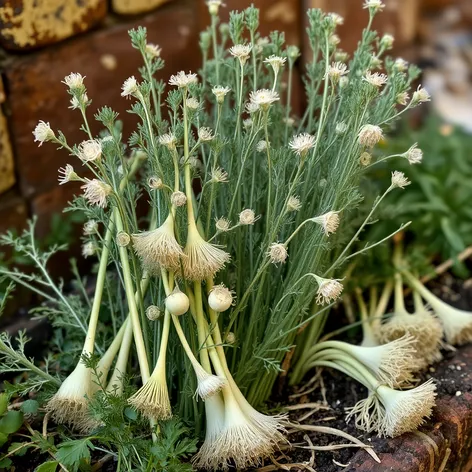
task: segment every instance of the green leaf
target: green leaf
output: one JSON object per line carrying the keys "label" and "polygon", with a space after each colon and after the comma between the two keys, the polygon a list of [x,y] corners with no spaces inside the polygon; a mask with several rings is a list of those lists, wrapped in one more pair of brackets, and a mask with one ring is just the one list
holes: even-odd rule
{"label": "green leaf", "polygon": [[56,461],[48,461],[38,466],[35,470],[35,472],[56,472],[58,464],[60,464]]}
{"label": "green leaf", "polygon": [[135,409],[128,407],[126,407],[124,411],[125,416],[132,421],[134,421],[137,419],[138,415],[137,411]]}
{"label": "green leaf", "polygon": [[4,445],[8,440],[8,435],[2,432],[0,432],[0,447]]}
{"label": "green leaf", "polygon": [[12,443],[11,443],[8,449],[8,453],[12,453],[15,450],[14,455],[19,456],[23,456],[27,451],[30,446],[31,448],[31,444],[24,443],[18,442],[14,442]]}
{"label": "green leaf", "polygon": [[11,434],[17,431],[21,426],[23,422],[23,413],[19,411],[8,411],[0,420],[0,431],[6,434]]}
{"label": "green leaf", "polygon": [[4,459],[0,460],[0,469],[4,469],[9,470],[12,463],[11,459],[7,458],[2,458]]}
{"label": "green leaf", "polygon": [[67,466],[70,465],[77,465],[80,461],[84,460],[88,462],[90,459],[90,449],[93,449],[93,445],[88,438],[83,438],[85,439],[67,441],[60,444],[56,455],[57,460],[61,463]]}
{"label": "green leaf", "polygon": [[38,410],[39,406],[39,403],[35,400],[30,400],[32,399],[24,401],[20,409],[23,413],[28,414],[36,414]]}
{"label": "green leaf", "polygon": [[4,393],[1,393],[0,396],[0,415],[2,415],[6,412],[8,404],[8,395]]}

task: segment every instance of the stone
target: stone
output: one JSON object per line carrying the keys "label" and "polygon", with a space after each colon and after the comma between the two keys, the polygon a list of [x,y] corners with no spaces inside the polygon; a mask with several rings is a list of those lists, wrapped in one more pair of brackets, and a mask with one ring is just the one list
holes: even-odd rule
{"label": "stone", "polygon": [[[1,108],[0,109],[0,194],[11,188],[15,183],[14,159],[9,134],[7,120]],[[0,79],[0,103],[4,103],[5,97],[2,83]]]}
{"label": "stone", "polygon": [[61,129],[71,144],[87,139],[86,135],[79,130],[82,120],[79,110],[68,110],[70,97],[62,80],[72,72],[79,72],[84,75],[89,97],[93,101],[87,112],[93,134],[97,135],[101,127],[92,117],[99,107],[108,105],[119,113],[119,117],[124,123],[123,141],[127,141],[136,124],[136,116],[126,112],[132,102],[120,96],[122,82],[131,75],[139,76],[137,69],[143,64],[140,53],[131,47],[128,30],[141,25],[148,28],[148,41],[162,46],[162,56],[166,62],[166,67],[157,74],[157,78],[167,81],[170,76],[180,70],[196,70],[199,62],[195,14],[190,6],[172,4],[166,8],[145,17],[115,25],[102,31],[95,31],[77,38],[73,41],[63,43],[34,54],[16,59],[5,72],[5,78],[9,93],[10,125],[12,132],[12,143],[15,150],[21,190],[24,195],[30,197],[49,189],[57,184],[57,169],[69,162],[80,170],[81,164],[69,156],[66,150],[56,151],[56,146],[45,142],[40,148],[33,140],[32,132],[39,119],[49,123],[54,130]]}
{"label": "stone", "polygon": [[112,7],[114,12],[121,15],[133,15],[145,13],[153,10],[170,0],[112,0]]}
{"label": "stone", "polygon": [[55,43],[71,36],[88,30],[104,19],[107,12],[107,0],[5,0],[0,3],[0,43],[5,49],[14,50],[27,50]]}

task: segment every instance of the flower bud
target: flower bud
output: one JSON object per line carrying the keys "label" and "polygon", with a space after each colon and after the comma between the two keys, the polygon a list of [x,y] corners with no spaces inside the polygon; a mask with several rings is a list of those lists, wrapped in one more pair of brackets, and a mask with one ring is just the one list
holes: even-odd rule
{"label": "flower bud", "polygon": [[161,314],[161,311],[157,306],[153,305],[149,305],[146,310],[146,314],[147,318],[151,321],[154,321],[160,318]]}
{"label": "flower bud", "polygon": [[131,239],[129,234],[125,232],[122,231],[118,233],[116,237],[116,241],[117,245],[121,247],[125,247],[129,245]]}
{"label": "flower bud", "polygon": [[222,284],[213,287],[208,296],[208,301],[210,308],[219,313],[226,311],[232,305],[233,301],[233,296],[230,290]]}
{"label": "flower bud", "polygon": [[165,304],[166,308],[169,312],[171,314],[175,316],[179,316],[184,314],[188,311],[190,304],[189,299],[186,294],[180,291],[180,290],[177,286],[173,291],[165,300]]}

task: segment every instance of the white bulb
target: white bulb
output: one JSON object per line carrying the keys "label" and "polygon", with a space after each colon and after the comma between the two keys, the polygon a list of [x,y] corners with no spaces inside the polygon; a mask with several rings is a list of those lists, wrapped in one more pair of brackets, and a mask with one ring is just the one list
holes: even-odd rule
{"label": "white bulb", "polygon": [[227,310],[232,305],[233,301],[233,297],[230,290],[221,284],[214,287],[210,292],[208,299],[209,306],[216,312],[223,312]]}
{"label": "white bulb", "polygon": [[170,314],[178,316],[185,314],[188,310],[190,305],[189,300],[187,296],[177,288],[165,299],[165,305]]}

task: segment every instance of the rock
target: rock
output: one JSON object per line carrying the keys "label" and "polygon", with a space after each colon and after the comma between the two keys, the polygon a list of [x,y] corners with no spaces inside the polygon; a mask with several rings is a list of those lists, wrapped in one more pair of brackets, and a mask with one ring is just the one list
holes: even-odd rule
{"label": "rock", "polygon": [[113,10],[118,14],[125,15],[134,15],[143,13],[148,12],[155,9],[169,0],[112,0],[112,6]]}

